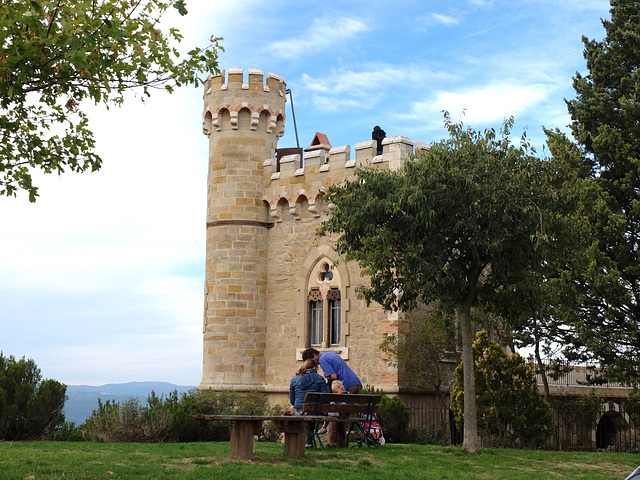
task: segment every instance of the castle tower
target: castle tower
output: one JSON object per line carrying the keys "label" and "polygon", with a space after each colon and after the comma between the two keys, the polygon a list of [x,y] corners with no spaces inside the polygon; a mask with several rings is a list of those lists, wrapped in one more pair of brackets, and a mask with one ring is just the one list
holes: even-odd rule
{"label": "castle tower", "polygon": [[270,226],[268,205],[264,201],[263,162],[274,158],[278,138],[284,134],[285,82],[277,75],[267,71],[265,84],[262,69],[249,69],[248,82],[244,82],[242,68],[229,69],[227,80],[224,73],[210,77],[205,84],[203,129],[209,140],[208,197],[205,289],[203,375],[199,388],[224,389],[261,390],[265,382],[266,317],[267,305],[267,230]]}

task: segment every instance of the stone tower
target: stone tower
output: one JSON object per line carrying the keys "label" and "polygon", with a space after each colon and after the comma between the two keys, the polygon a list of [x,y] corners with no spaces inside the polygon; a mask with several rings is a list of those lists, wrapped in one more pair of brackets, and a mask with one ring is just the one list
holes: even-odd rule
{"label": "stone tower", "polygon": [[247,83],[243,77],[243,68],[229,69],[227,79],[224,72],[208,79],[205,85],[204,104],[204,132],[209,138],[208,190],[204,324],[203,378],[199,388],[233,390],[263,390],[265,383],[265,367],[268,264],[267,229],[273,225],[269,221],[269,207],[264,201],[263,163],[274,158],[278,138],[284,134],[285,82],[277,75],[267,71],[266,84],[262,70],[249,68]]}

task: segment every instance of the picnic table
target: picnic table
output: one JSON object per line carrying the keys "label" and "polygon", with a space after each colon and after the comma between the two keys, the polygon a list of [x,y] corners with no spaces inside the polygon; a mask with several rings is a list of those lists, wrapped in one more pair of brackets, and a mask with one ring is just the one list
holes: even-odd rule
{"label": "picnic table", "polygon": [[[230,436],[230,458],[246,460],[253,458],[253,448],[254,436],[260,434],[263,421],[272,421],[277,431],[284,434],[284,454],[296,458],[304,457],[305,453],[306,433],[306,424],[313,421],[316,425],[313,436],[319,440],[317,432],[317,424],[327,421],[354,424],[363,424],[362,414],[376,414],[380,395],[351,394],[347,395],[309,392],[305,397],[305,403],[303,409],[303,415],[236,415],[214,414],[201,414],[193,416],[193,418],[206,421],[229,421],[231,425]],[[342,418],[328,414],[332,413],[349,415],[357,413],[357,417]]]}

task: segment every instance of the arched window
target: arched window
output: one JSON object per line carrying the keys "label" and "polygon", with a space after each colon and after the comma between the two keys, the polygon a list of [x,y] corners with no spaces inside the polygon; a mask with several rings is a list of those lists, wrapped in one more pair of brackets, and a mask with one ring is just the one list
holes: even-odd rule
{"label": "arched window", "polygon": [[297,336],[296,353],[297,359],[301,360],[302,352],[309,347],[313,347],[320,351],[331,351],[340,355],[343,359],[348,360],[349,354],[350,319],[349,314],[350,307],[349,294],[350,283],[349,274],[345,261],[329,246],[322,244],[310,250],[298,273],[298,290],[296,332]]}
{"label": "arched window", "polygon": [[329,339],[329,346],[336,346],[340,345],[341,325],[341,297],[339,289],[330,289],[327,295],[328,309]]}
{"label": "arched window", "polygon": [[309,313],[309,345],[316,347],[322,346],[323,334],[323,318],[322,297],[319,290],[311,290],[308,295]]}
{"label": "arched window", "polygon": [[334,269],[332,263],[327,259],[323,259],[316,264],[309,281],[307,299],[307,342],[308,346],[325,348],[341,346],[342,340],[342,307],[339,275]]}

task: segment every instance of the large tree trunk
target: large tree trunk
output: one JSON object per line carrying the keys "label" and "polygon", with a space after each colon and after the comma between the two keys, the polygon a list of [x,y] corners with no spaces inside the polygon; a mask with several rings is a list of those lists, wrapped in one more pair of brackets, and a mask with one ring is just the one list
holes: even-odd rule
{"label": "large tree trunk", "polygon": [[535,357],[537,364],[537,369],[536,373],[540,373],[542,378],[544,390],[544,397],[547,402],[550,402],[550,393],[547,375],[547,370],[546,365],[543,364],[542,359],[540,353],[540,334],[538,326],[538,321],[534,317],[534,344],[535,348],[534,351]]}
{"label": "large tree trunk", "polygon": [[479,442],[477,422],[476,396],[473,352],[472,347],[473,337],[471,325],[470,307],[460,307],[458,311],[461,332],[463,363],[464,414],[464,434],[463,445],[469,453],[477,453],[479,448]]}

